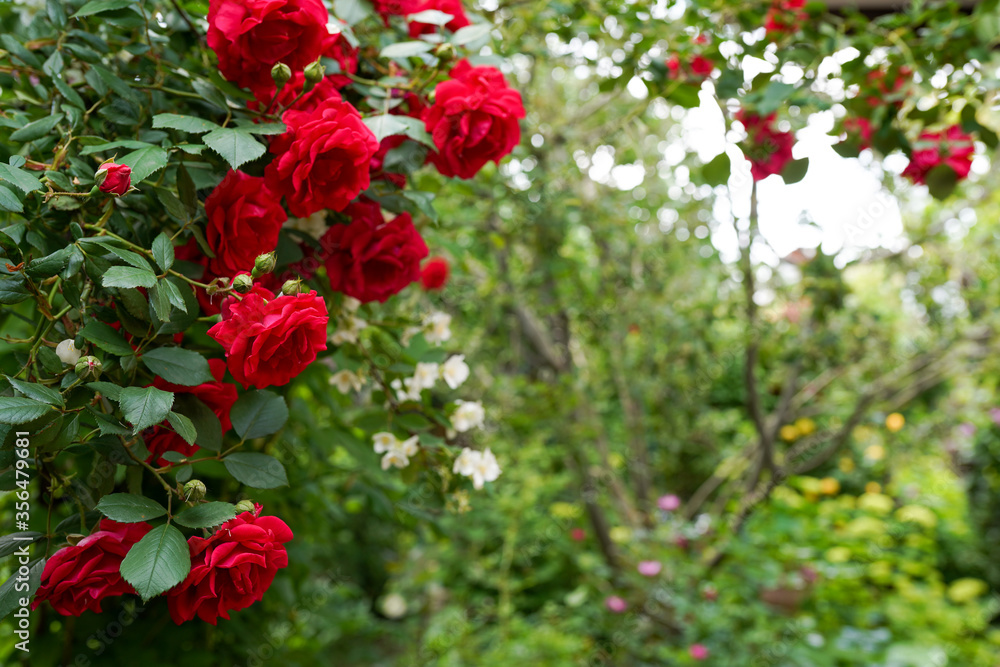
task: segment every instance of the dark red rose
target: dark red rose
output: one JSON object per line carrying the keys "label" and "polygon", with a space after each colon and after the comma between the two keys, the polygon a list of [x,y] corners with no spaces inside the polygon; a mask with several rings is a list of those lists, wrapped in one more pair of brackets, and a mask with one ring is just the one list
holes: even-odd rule
{"label": "dark red rose", "polygon": [[[461,0],[423,0],[418,2],[412,13],[417,13],[429,10],[436,10],[452,16],[451,20],[444,26],[448,31],[454,32],[470,24],[463,7]],[[422,35],[436,32],[439,27],[435,25],[414,21],[409,24],[409,33],[412,40]]]}
{"label": "dark red rose", "polygon": [[428,255],[428,248],[412,223],[409,213],[404,213],[386,223],[378,205],[369,201],[360,201],[350,205],[345,212],[352,218],[350,223],[333,225],[320,242],[327,254],[325,264],[332,289],[365,302],[377,301],[383,302],[420,278],[420,261]]}
{"label": "dark red rose", "polygon": [[[159,377],[155,378],[152,387],[178,394],[190,394],[202,401],[219,419],[224,434],[232,427],[230,416],[230,411],[237,398],[236,386],[222,381],[226,370],[226,362],[220,359],[212,359],[208,361],[214,381],[195,386],[185,386],[172,384]],[[146,445],[152,456],[146,461],[153,460],[161,467],[170,463],[161,456],[168,451],[176,451],[188,458],[198,450],[198,444],[189,445],[182,437],[172,430],[167,428],[165,423],[153,428],[145,440]]]}
{"label": "dark red rose", "polygon": [[166,594],[170,615],[177,625],[197,617],[213,625],[221,618],[229,620],[229,612],[244,609],[261,599],[272,583],[278,570],[287,566],[289,561],[284,544],[293,538],[292,530],[282,520],[272,516],[260,516],[261,506],[257,504],[254,512],[245,512],[225,523],[207,539],[195,536],[188,540],[192,564],[191,570],[185,580]]}
{"label": "dark red rose", "polygon": [[270,73],[273,66],[281,61],[294,72],[300,71],[319,58],[329,33],[327,27],[329,15],[321,0],[210,0],[208,16],[209,27],[207,35],[208,46],[217,54],[220,70],[225,77],[241,86],[258,90],[274,89],[274,84]]}
{"label": "dark red rose", "polygon": [[102,164],[98,167],[97,174],[106,173],[104,179],[99,186],[99,190],[107,194],[111,194],[117,196],[122,196],[126,194],[131,186],[131,169],[129,166],[112,162],[107,162]]}
{"label": "dark red rose", "polygon": [[234,277],[238,272],[251,270],[258,255],[272,252],[277,246],[279,230],[287,219],[287,215],[281,206],[278,197],[269,191],[263,178],[250,176],[239,171],[230,171],[206,199],[205,206],[207,221],[205,234],[207,242],[216,256],[208,261],[208,271],[217,276]]}
{"label": "dark red rose", "polygon": [[323,56],[336,61],[340,67],[340,73],[333,73],[328,77],[336,88],[339,89],[349,84],[352,80],[346,75],[357,73],[359,58],[359,50],[351,45],[342,33],[333,33],[328,36],[324,44]]}
{"label": "dark red rose", "polygon": [[341,210],[370,184],[370,160],[378,149],[378,143],[370,129],[364,124],[356,109],[348,103],[337,99],[328,99],[311,111],[287,111],[282,117],[289,131],[273,139],[269,149],[277,156],[265,170],[266,181],[271,190],[284,196],[290,212],[297,217],[306,217],[323,209]]}
{"label": "dark red rose", "polygon": [[902,175],[917,184],[925,184],[928,173],[939,165],[948,165],[956,174],[958,180],[965,179],[970,172],[973,154],[975,150],[972,137],[964,133],[956,124],[944,132],[923,132],[913,146],[914,149],[909,163]]}
{"label": "dark red rose", "polygon": [[121,577],[119,570],[121,563],[131,547],[145,536],[152,527],[146,523],[121,524],[105,518],[100,521],[99,530],[84,538],[74,546],[67,546],[57,551],[46,563],[41,576],[41,584],[36,593],[31,609],[36,609],[44,601],[48,601],[58,613],[68,616],[79,616],[86,610],[101,612],[101,603],[105,598],[135,593],[134,588]]}
{"label": "dark red rose", "polygon": [[439,257],[433,257],[426,262],[422,268],[420,280],[424,290],[439,290],[443,288],[448,280],[450,272],[450,266],[446,259]]}
{"label": "dark red rose", "polygon": [[372,4],[376,13],[383,19],[385,25],[389,26],[389,16],[402,16],[414,13],[418,0],[372,0]]}
{"label": "dark red rose", "polygon": [[779,131],[774,127],[775,115],[771,114],[765,117],[740,109],[734,117],[744,125],[748,135],[745,145],[744,155],[751,161],[751,172],[754,180],[761,180],[772,174],[780,174],[787,163],[793,159],[792,148],[795,142],[793,133]]}
{"label": "dark red rose", "polygon": [[326,349],[328,313],[325,301],[314,292],[292,296],[275,296],[263,287],[256,287],[240,300],[230,296],[222,305],[221,312],[223,319],[208,330],[208,334],[225,348],[228,370],[245,389],[251,386],[261,389],[271,386],[285,385],[298,375],[315,359],[318,352]]}
{"label": "dark red rose", "polygon": [[665,62],[667,68],[671,76],[676,77],[680,73],[681,69],[681,63],[678,54],[672,54]]}
{"label": "dark red rose", "polygon": [[772,5],[765,18],[764,26],[769,37],[779,34],[797,32],[802,23],[808,18],[808,13],[804,11],[805,0],[773,0]]}
{"label": "dark red rose", "polygon": [[431,154],[431,160],[441,174],[451,177],[471,178],[489,161],[497,162],[512,151],[521,139],[518,119],[525,117],[525,113],[519,92],[508,87],[502,73],[494,67],[474,67],[463,59],[450,72],[450,79],[436,85],[434,105],[425,113],[425,129],[432,135],[437,151]]}
{"label": "dark red rose", "polygon": [[713,62],[709,59],[700,55],[696,55],[691,59],[690,66],[692,72],[696,77],[705,78],[711,75],[715,67]]}

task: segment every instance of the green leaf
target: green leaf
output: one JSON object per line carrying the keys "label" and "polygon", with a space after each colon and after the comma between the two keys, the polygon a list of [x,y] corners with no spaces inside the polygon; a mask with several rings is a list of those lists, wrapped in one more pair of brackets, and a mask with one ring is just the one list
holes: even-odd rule
{"label": "green leaf", "polygon": [[453,20],[454,16],[445,12],[431,9],[432,10],[426,10],[411,14],[406,17],[408,22],[416,22],[430,25],[443,26]]}
{"label": "green leaf", "polygon": [[492,25],[488,23],[480,23],[463,27],[456,31],[450,40],[452,44],[459,46],[463,46],[483,39],[488,37],[492,29]]}
{"label": "green leaf", "polygon": [[164,271],[168,270],[172,267],[175,257],[174,248],[170,239],[166,234],[161,232],[154,240],[152,244],[152,250],[154,259],[159,267]]}
{"label": "green leaf", "polygon": [[131,423],[133,428],[133,433],[137,433],[142,430],[165,420],[172,407],[174,397],[173,393],[160,390],[153,387],[140,388],[134,387],[127,387],[122,389],[119,403],[125,419]]}
{"label": "green leaf", "polygon": [[346,23],[350,26],[355,25],[372,14],[370,6],[366,3],[359,0],[334,0],[333,5],[335,16]]}
{"label": "green leaf", "polygon": [[167,128],[194,134],[202,134],[213,130],[219,128],[219,125],[211,121],[197,117],[181,115],[169,113],[161,113],[153,117],[152,122],[152,128]]}
{"label": "green leaf", "polygon": [[129,550],[120,567],[121,576],[133,586],[144,602],[155,596],[168,590],[184,580],[191,568],[190,554],[187,541],[179,530],[170,524],[155,527]]}
{"label": "green leaf", "polygon": [[275,433],[283,427],[288,418],[288,410],[284,400],[281,396],[265,390],[258,390],[245,393],[236,401],[231,410],[230,416],[234,429],[241,438],[250,439],[266,436]]}
{"label": "green leaf", "polygon": [[22,275],[8,276],[0,275],[0,304],[9,305],[15,304],[28,299],[31,295],[25,285],[26,278]]}
{"label": "green leaf", "polygon": [[78,18],[92,15],[104,12],[122,9],[134,4],[135,0],[91,0],[72,16]]}
{"label": "green leaf", "polygon": [[6,164],[0,163],[0,179],[8,182],[15,186],[27,194],[33,191],[43,189],[40,180],[23,170]]}
{"label": "green leaf", "polygon": [[97,381],[87,383],[87,387],[95,391],[100,393],[105,397],[113,401],[119,401],[121,393],[122,387],[108,382]]}
{"label": "green leaf", "polygon": [[29,142],[48,135],[63,118],[62,114],[54,114],[32,122],[27,124],[10,135],[10,139],[14,141],[25,142]]}
{"label": "green leaf", "polygon": [[187,314],[187,304],[185,303],[183,295],[180,290],[172,280],[168,279],[158,283],[159,287],[167,297],[169,303],[183,312]]}
{"label": "green leaf", "polygon": [[128,356],[134,353],[131,346],[119,332],[107,324],[92,319],[80,332],[84,338],[102,350],[118,356]]}
{"label": "green leaf", "polygon": [[288,484],[285,470],[282,464],[272,456],[260,453],[239,452],[230,455],[224,459],[225,467],[236,480],[253,488],[262,489],[274,488]]}
{"label": "green leaf", "polygon": [[170,306],[169,300],[165,292],[160,288],[163,282],[159,282],[148,291],[149,302],[153,309],[156,318],[162,322],[169,322]]}
{"label": "green leaf", "polygon": [[11,212],[19,213],[23,211],[23,205],[14,192],[5,186],[0,186],[0,209]]}
{"label": "green leaf", "polygon": [[154,349],[144,353],[141,359],[148,369],[168,382],[184,386],[194,386],[214,380],[206,359],[196,352],[176,347],[164,347]]}
{"label": "green leaf", "polygon": [[128,165],[132,169],[131,182],[134,184],[142,181],[152,174],[167,166],[168,154],[164,149],[153,146],[146,148],[142,148],[132,152],[119,159],[118,163]]}
{"label": "green leaf", "polygon": [[156,275],[150,271],[133,267],[124,267],[116,266],[108,269],[102,277],[102,285],[107,288],[113,287],[126,288],[142,287],[149,288],[153,287],[157,281]]}
{"label": "green leaf", "polygon": [[957,173],[949,166],[945,164],[940,164],[931,169],[926,175],[925,180],[931,195],[938,200],[943,200],[950,196],[956,188],[958,181]]}
{"label": "green leaf", "polygon": [[86,104],[80,95],[68,84],[58,76],[54,76],[51,80],[65,100],[71,105],[76,107],[81,110],[86,109]]}
{"label": "green leaf", "polygon": [[131,140],[118,140],[111,142],[107,142],[85,147],[80,151],[80,155],[87,155],[95,153],[109,152],[117,148],[137,149],[150,148],[154,148],[154,145],[146,142]]}
{"label": "green leaf", "polygon": [[727,153],[723,152],[704,165],[702,169],[702,176],[706,184],[713,186],[726,185],[731,174],[731,162]]}
{"label": "green leaf", "polygon": [[23,546],[31,544],[45,537],[43,533],[31,531],[22,531],[13,533],[0,537],[0,558],[6,557],[18,550]]}
{"label": "green leaf", "polygon": [[49,387],[40,384],[27,382],[6,376],[11,385],[20,393],[26,397],[38,401],[52,405],[60,406],[64,406],[64,401],[60,393]]}
{"label": "green leaf", "polygon": [[209,528],[223,524],[236,516],[236,508],[233,504],[222,502],[210,502],[199,504],[184,510],[173,518],[176,523],[189,528]]}
{"label": "green leaf", "polygon": [[26,565],[28,569],[27,588],[24,587],[24,580],[17,571],[13,572],[10,577],[0,588],[0,618],[5,618],[20,606],[20,597],[32,599],[40,584],[40,579],[46,560],[45,558],[40,558]]}
{"label": "green leaf", "polygon": [[245,125],[241,124],[239,129],[243,130],[252,134],[265,135],[273,135],[282,134],[287,131],[287,126],[283,123],[279,122],[263,123],[255,123],[247,121]]}
{"label": "green leaf", "polygon": [[221,423],[217,415],[203,402],[191,394],[181,394],[176,397],[174,411],[185,416],[190,419],[197,433],[195,442],[198,446],[211,451],[217,452],[221,451],[223,433]]}
{"label": "green leaf", "polygon": [[57,274],[67,267],[69,260],[72,255],[72,246],[67,246],[47,256],[35,259],[28,263],[25,272],[28,277],[34,280],[43,280]]}
{"label": "green leaf", "polygon": [[386,137],[405,133],[406,127],[395,115],[386,114],[384,115],[374,116],[368,117],[363,119],[364,124],[373,132],[377,141],[381,142]]}
{"label": "green leaf", "polygon": [[174,429],[176,433],[182,437],[189,445],[195,444],[197,433],[192,421],[188,417],[172,411],[167,416],[167,420]]}
{"label": "green leaf", "polygon": [[391,44],[382,49],[380,53],[380,58],[397,59],[404,59],[424,53],[429,52],[434,46],[426,41],[406,41]]}
{"label": "green leaf", "polygon": [[108,518],[121,523],[136,523],[150,520],[167,514],[167,510],[160,503],[140,495],[124,493],[113,493],[102,497],[95,508]]}
{"label": "green leaf", "polygon": [[809,161],[807,157],[802,159],[792,160],[787,163],[783,169],[781,175],[786,185],[790,185],[800,182],[805,176],[807,172]]}
{"label": "green leaf", "polygon": [[215,152],[225,159],[233,169],[238,169],[241,165],[258,158],[266,152],[265,146],[255,139],[252,134],[245,130],[236,128],[220,128],[204,135],[203,141]]}
{"label": "green leaf", "polygon": [[12,397],[0,397],[0,423],[16,425],[26,423],[38,418],[52,410],[52,406],[28,398]]}
{"label": "green leaf", "polygon": [[92,412],[102,435],[127,435],[131,432],[116,419],[106,414],[97,412],[92,410]]}

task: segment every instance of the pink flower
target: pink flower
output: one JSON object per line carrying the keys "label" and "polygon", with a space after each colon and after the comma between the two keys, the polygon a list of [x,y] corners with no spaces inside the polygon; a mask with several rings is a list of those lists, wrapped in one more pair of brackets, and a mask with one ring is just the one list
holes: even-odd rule
{"label": "pink flower", "polygon": [[667,511],[674,511],[680,508],[681,504],[680,498],[676,495],[672,494],[668,494],[660,497],[657,502],[658,507],[662,510]]}
{"label": "pink flower", "polygon": [[658,561],[647,560],[639,562],[637,569],[640,574],[647,577],[653,577],[659,574],[662,569],[662,564]]}
{"label": "pink flower", "polygon": [[699,644],[695,644],[689,647],[689,655],[696,660],[701,661],[707,659],[709,655],[709,650],[703,645]]}
{"label": "pink flower", "polygon": [[622,613],[627,610],[628,606],[627,602],[622,598],[618,596],[608,596],[605,601],[605,605],[607,609],[614,613]]}
{"label": "pink flower", "polygon": [[577,527],[572,529],[570,535],[572,540],[579,542],[584,540],[586,537],[586,532],[581,528]]}

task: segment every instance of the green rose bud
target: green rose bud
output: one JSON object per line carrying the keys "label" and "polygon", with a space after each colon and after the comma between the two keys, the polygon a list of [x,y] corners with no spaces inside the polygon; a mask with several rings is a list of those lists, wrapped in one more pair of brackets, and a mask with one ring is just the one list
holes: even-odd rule
{"label": "green rose bud", "polygon": [[269,253],[260,255],[256,258],[254,267],[251,274],[254,279],[261,275],[269,273],[273,271],[276,265],[276,252],[271,252]]}
{"label": "green rose bud", "polygon": [[278,62],[271,70],[271,77],[280,91],[284,86],[292,77],[292,73],[288,65]]}
{"label": "green rose bud", "polygon": [[236,504],[236,510],[238,514],[245,512],[252,512],[255,508],[253,501],[249,500],[243,500]]}
{"label": "green rose bud", "polygon": [[249,274],[240,274],[233,280],[232,287],[233,290],[240,294],[247,294],[253,289],[253,280]]}
{"label": "green rose bud", "polygon": [[204,483],[197,479],[188,481],[183,488],[185,499],[189,501],[199,501],[205,497],[207,489]]}
{"label": "green rose bud", "polygon": [[317,84],[322,80],[325,74],[325,68],[321,63],[319,59],[306,67],[304,71],[304,78],[305,82],[303,88],[303,93],[307,93]]}
{"label": "green rose bud", "polygon": [[293,296],[305,292],[300,279],[292,279],[287,281],[282,285],[281,292],[284,295],[289,296]]}
{"label": "green rose bud", "polygon": [[80,358],[75,365],[74,370],[78,377],[86,381],[90,381],[97,380],[100,376],[102,372],[102,364],[100,360],[92,356],[87,356]]}
{"label": "green rose bud", "polygon": [[445,64],[455,59],[457,52],[453,44],[447,43],[441,43],[433,51],[434,56],[438,58],[441,65]]}

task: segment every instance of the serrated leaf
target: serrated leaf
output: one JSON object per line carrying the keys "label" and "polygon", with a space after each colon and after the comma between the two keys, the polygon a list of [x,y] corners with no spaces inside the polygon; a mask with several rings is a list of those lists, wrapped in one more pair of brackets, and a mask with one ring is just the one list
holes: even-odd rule
{"label": "serrated leaf", "polygon": [[140,495],[124,493],[112,493],[101,498],[96,507],[104,516],[120,523],[136,523],[150,520],[167,514],[167,510],[160,503]]}
{"label": "serrated leaf", "polygon": [[187,542],[181,532],[172,525],[167,524],[155,527],[129,550],[120,567],[121,576],[133,586],[144,602],[155,596],[168,590],[184,580],[191,568],[190,554]]}
{"label": "serrated leaf", "polygon": [[140,388],[134,387],[127,387],[122,389],[119,403],[125,419],[131,423],[133,428],[133,433],[137,433],[142,430],[165,420],[172,407],[174,397],[173,393],[160,390],[153,387]]}
{"label": "serrated leaf", "polygon": [[161,232],[154,240],[152,244],[152,250],[154,259],[159,267],[164,271],[168,270],[172,267],[175,257],[174,247],[170,239],[166,234]]}
{"label": "serrated leaf", "polygon": [[122,387],[112,383],[100,381],[96,381],[87,383],[87,387],[95,391],[100,393],[105,397],[113,401],[119,401],[121,393]]}
{"label": "serrated leaf", "polygon": [[134,353],[132,348],[120,333],[109,325],[92,319],[79,333],[87,340],[102,350],[118,356],[128,356]]}
{"label": "serrated leaf", "polygon": [[80,18],[104,12],[122,9],[134,4],[135,0],[92,0],[71,16],[74,18]]}
{"label": "serrated leaf", "polygon": [[102,435],[127,435],[132,432],[124,426],[116,419],[106,414],[92,410],[95,420]]}
{"label": "serrated leaf", "polygon": [[209,528],[220,525],[236,517],[236,508],[233,504],[222,502],[208,502],[188,508],[174,516],[174,522],[189,528]]}
{"label": "serrated leaf", "polygon": [[160,288],[166,296],[171,305],[187,314],[187,305],[184,300],[183,295],[178,287],[170,279],[162,281],[158,284]]}
{"label": "serrated leaf", "polygon": [[264,154],[266,150],[265,146],[254,138],[252,134],[245,130],[236,128],[220,128],[204,135],[203,140],[207,146],[226,160],[233,169],[237,169],[244,164],[258,158]]}
{"label": "serrated leaf", "polygon": [[[0,586],[0,618],[5,618],[20,606],[20,598],[25,597],[29,599],[33,598],[40,584],[40,579],[46,561],[44,557],[31,562],[27,565],[28,571],[27,581],[15,570],[5,583]],[[28,583],[25,588],[23,583]]]}
{"label": "serrated leaf", "polygon": [[219,128],[219,125],[211,121],[197,117],[168,113],[161,113],[153,117],[152,122],[152,128],[167,128],[194,134],[202,134],[213,130]]}
{"label": "serrated leaf", "polygon": [[23,170],[6,164],[0,163],[0,179],[9,183],[15,186],[26,194],[36,190],[43,189],[40,180]]}
{"label": "serrated leaf", "polygon": [[287,476],[283,465],[274,457],[261,453],[239,452],[227,456],[224,460],[225,467],[236,480],[253,488],[262,489],[268,489],[288,485]]}
{"label": "serrated leaf", "polygon": [[184,386],[194,386],[214,380],[206,359],[196,352],[176,347],[164,347],[154,349],[144,353],[141,359],[148,369],[168,382]]}
{"label": "serrated leaf", "polygon": [[64,406],[64,401],[60,393],[49,387],[40,384],[22,381],[12,377],[6,376],[11,385],[20,393],[26,397],[52,405],[59,406]]}
{"label": "serrated leaf", "polygon": [[146,148],[156,148],[153,144],[145,142],[133,140],[119,140],[111,142],[107,142],[85,147],[80,151],[80,155],[86,155],[103,152],[109,152],[118,148],[123,148],[136,150]]}
{"label": "serrated leaf", "polygon": [[24,546],[29,545],[45,537],[43,533],[31,531],[22,531],[13,533],[0,537],[0,559],[10,555]]}
{"label": "serrated leaf", "polygon": [[14,276],[8,276],[0,275],[0,304],[8,305],[12,305],[28,299],[31,295],[25,285],[26,281],[24,276],[19,274]]}
{"label": "serrated leaf", "polygon": [[156,276],[152,271],[131,267],[125,267],[115,266],[108,269],[102,277],[102,285],[107,288],[113,287],[126,288],[133,288],[138,287],[151,288],[156,284],[157,280]]}
{"label": "serrated leaf", "polygon": [[131,182],[135,184],[142,181],[152,174],[167,166],[168,154],[164,149],[154,146],[141,148],[126,155],[117,160],[118,163],[128,165],[132,169]]}
{"label": "serrated leaf", "polygon": [[0,186],[0,209],[11,212],[19,213],[23,211],[23,205],[14,192],[5,186]]}
{"label": "serrated leaf", "polygon": [[63,114],[54,114],[32,122],[27,124],[10,135],[10,140],[21,142],[29,142],[48,135],[63,118]]}
{"label": "serrated leaf", "polygon": [[281,396],[265,390],[258,390],[245,393],[236,401],[231,410],[230,417],[234,429],[241,438],[250,439],[266,436],[275,433],[283,427],[288,418],[288,410],[284,400]]}
{"label": "serrated leaf", "polygon": [[386,137],[396,135],[403,134],[407,128],[405,124],[400,120],[398,116],[387,114],[382,115],[372,116],[363,119],[364,124],[371,130],[374,135],[376,140],[380,142]]}
{"label": "serrated leaf", "polygon": [[190,419],[197,433],[195,443],[200,447],[215,452],[221,451],[223,433],[221,423],[217,415],[203,402],[191,394],[181,394],[176,397],[173,411],[185,416]]}
{"label": "serrated leaf", "polygon": [[32,421],[44,415],[54,408],[49,405],[29,398],[13,397],[0,397],[0,423],[16,425]]}
{"label": "serrated leaf", "polygon": [[188,417],[172,411],[167,415],[167,420],[174,429],[176,433],[182,437],[189,445],[195,444],[197,433],[192,421]]}

